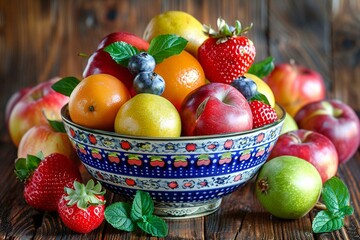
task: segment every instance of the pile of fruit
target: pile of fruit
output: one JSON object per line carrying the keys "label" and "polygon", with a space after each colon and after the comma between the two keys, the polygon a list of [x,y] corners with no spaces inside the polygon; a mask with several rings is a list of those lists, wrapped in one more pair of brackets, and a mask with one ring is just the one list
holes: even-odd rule
{"label": "pile of fruit", "polygon": [[[256,181],[256,192],[259,200],[267,210],[276,216],[286,218],[299,218],[311,210],[319,199],[323,184],[336,175],[339,163],[347,162],[358,148],[360,141],[360,130],[359,119],[349,106],[337,100],[325,100],[326,91],[324,81],[317,72],[292,63],[274,64],[272,57],[254,63],[256,51],[253,42],[244,35],[252,26],[243,28],[238,20],[232,27],[222,19],[218,19],[216,30],[209,26],[202,26],[199,21],[187,13],[178,11],[170,11],[155,16],[148,24],[144,32],[143,38],[127,32],[117,32],[106,35],[89,58],[81,80],[74,77],[56,78],[15,93],[7,103],[6,120],[11,138],[18,149],[18,157],[15,167],[18,178],[26,183],[24,196],[27,203],[40,210],[58,212],[65,225],[77,232],[89,232],[103,222],[104,200],[100,185],[91,181],[84,185],[79,171],[81,165],[61,123],[60,110],[67,102],[71,121],[90,128],[116,132],[120,134],[153,137],[172,137],[210,135],[245,131],[270,124],[279,118],[274,109],[276,102],[285,108],[287,114],[281,136],[273,149],[268,161],[260,171]],[[91,223],[76,223],[76,215],[70,216],[71,212],[86,211],[99,213],[93,226],[79,229],[79,225],[87,226]],[[279,201],[290,203],[279,209]],[[163,227],[162,236],[168,231]],[[61,176],[55,172],[65,172]],[[86,193],[79,197],[78,192]],[[44,155],[37,158],[39,152]],[[306,180],[306,184],[297,184]]]}
{"label": "pile of fruit", "polygon": [[[186,37],[179,36],[173,29],[165,30],[160,34],[154,34],[155,29],[161,28],[164,20],[158,21],[152,20],[145,32],[146,40],[131,34],[122,32],[109,34],[99,43],[97,50],[88,61],[84,74],[84,78],[75,85],[73,89],[65,89],[69,93],[69,115],[73,122],[89,128],[111,131],[121,134],[148,137],[173,137],[221,134],[245,131],[260,127],[273,122],[278,119],[277,115],[274,109],[274,98],[269,87],[264,82],[266,97],[256,83],[262,80],[251,74],[245,75],[253,64],[255,57],[255,46],[250,39],[242,35],[248,31],[250,27],[242,29],[240,22],[236,21],[235,26],[230,26],[222,19],[218,19],[218,31],[210,27],[205,28],[206,38],[200,45],[190,44]],[[67,83],[74,80],[65,78],[53,86],[54,90],[62,91],[65,86],[73,86]],[[172,13],[158,16],[170,21],[178,21]],[[187,46],[197,47],[197,55],[191,55],[187,50]],[[120,68],[125,74],[111,74]],[[196,19],[192,18],[192,22],[198,23]],[[110,69],[113,64],[116,69]],[[192,17],[183,13],[187,18]],[[103,56],[107,56],[106,62]],[[106,64],[107,60],[112,64]]]}

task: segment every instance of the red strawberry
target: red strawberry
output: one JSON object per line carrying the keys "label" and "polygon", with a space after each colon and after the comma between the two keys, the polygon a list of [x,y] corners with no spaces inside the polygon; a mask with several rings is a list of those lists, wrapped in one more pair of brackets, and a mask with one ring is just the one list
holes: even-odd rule
{"label": "red strawberry", "polygon": [[95,185],[92,179],[87,182],[86,186],[83,184],[75,181],[72,188],[65,188],[65,193],[62,197],[58,203],[58,213],[61,219],[65,226],[74,231],[78,233],[88,233],[100,226],[104,219],[105,203],[105,197],[104,199],[105,190],[101,191],[102,187],[99,182]]}
{"label": "red strawberry", "polygon": [[210,37],[202,43],[198,50],[198,59],[204,70],[207,79],[212,82],[230,83],[244,74],[250,67],[254,61],[256,52],[255,47],[252,41],[246,37],[239,35],[246,32],[252,27],[252,26],[241,29],[241,25],[239,21],[236,21],[236,27],[229,27],[223,19],[219,18],[217,22],[218,28],[218,32],[207,26],[204,27]]}
{"label": "red strawberry", "polygon": [[43,158],[43,156],[38,156],[28,155],[26,159],[22,158],[17,159],[15,165],[15,172],[19,180],[25,182],[24,195],[25,201],[31,206],[37,209],[45,211],[57,211],[57,204],[63,194],[64,188],[66,186],[71,186],[75,180],[81,181],[81,175],[77,166],[74,161],[62,154],[54,153]]}
{"label": "red strawberry", "polygon": [[273,122],[277,120],[277,115],[275,109],[274,109],[269,105],[268,105],[263,102],[256,100],[253,101],[249,103],[253,116],[253,128],[257,128]]}

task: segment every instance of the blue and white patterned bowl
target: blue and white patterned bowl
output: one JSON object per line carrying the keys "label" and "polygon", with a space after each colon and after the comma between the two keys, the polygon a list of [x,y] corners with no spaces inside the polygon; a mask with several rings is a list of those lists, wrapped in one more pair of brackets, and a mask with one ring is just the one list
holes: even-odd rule
{"label": "blue and white patterned bowl", "polygon": [[259,169],[264,164],[279,136],[285,115],[284,111],[281,107],[275,106],[279,119],[275,122],[263,127],[244,132],[219,135],[171,138],[152,138],[120,135],[115,133],[91,129],[73,123],[69,117],[67,104],[61,112],[66,131],[82,162],[90,174],[112,192],[132,198],[138,189],[149,192],[155,203],[155,214],[163,217],[176,218],[181,218],[201,216],[208,214],[216,210],[220,205],[222,197],[231,193],[255,176]]}

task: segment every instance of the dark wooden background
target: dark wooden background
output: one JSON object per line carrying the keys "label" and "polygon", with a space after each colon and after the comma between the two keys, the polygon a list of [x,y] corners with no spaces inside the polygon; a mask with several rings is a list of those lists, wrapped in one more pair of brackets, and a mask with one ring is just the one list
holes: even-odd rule
{"label": "dark wooden background", "polygon": [[[274,57],[278,63],[293,59],[298,63],[320,72],[325,79],[328,89],[328,97],[340,99],[360,112],[360,98],[358,92],[360,88],[360,0],[286,0],[282,1],[272,0],[108,0],[0,0],[0,108],[1,150],[0,159],[3,163],[0,172],[8,181],[2,181],[1,198],[8,196],[1,204],[2,209],[12,202],[21,201],[21,186],[16,183],[12,171],[12,161],[15,157],[16,149],[9,141],[4,120],[5,104],[10,95],[22,87],[32,85],[55,76],[75,76],[80,77],[87,60],[78,56],[78,53],[92,53],[101,39],[107,34],[116,31],[130,31],[141,36],[149,20],[155,15],[167,10],[183,10],[195,16],[200,22],[213,25],[220,16],[232,24],[238,18],[245,26],[253,22],[254,26],[249,35],[258,50],[256,60],[261,60],[270,55]],[[287,224],[275,219],[270,225],[267,214],[253,212],[247,204],[255,208],[249,188],[244,188],[228,199],[227,208],[214,215],[210,216],[203,221],[185,221],[176,228],[172,228],[173,239],[203,239],[233,239],[235,235],[240,239],[249,238],[254,239],[266,233],[272,233],[268,236],[277,239],[293,236],[287,239],[303,238],[310,239],[314,238],[310,228],[309,219]],[[351,180],[351,193],[357,210],[347,230],[351,233],[337,232],[332,235],[321,235],[322,239],[355,237],[359,238],[359,192],[356,183],[359,179],[359,150],[354,159],[340,169],[340,175]],[[12,233],[22,231],[31,237],[38,227],[36,218],[42,218],[46,225],[38,231],[35,238],[46,232],[48,237],[55,232],[51,228],[59,225],[59,219],[51,215],[40,216],[36,211],[26,208],[27,212],[17,211],[17,215],[12,217],[28,227],[27,229],[12,229]],[[236,204],[248,214],[237,218],[230,212]],[[240,217],[243,225],[234,236],[233,226],[240,223]],[[101,238],[103,229],[90,236],[94,239]],[[5,191],[17,192],[17,197],[9,197]],[[26,225],[29,215],[35,224]],[[281,224],[289,229],[280,233]],[[228,217],[220,221],[215,219],[224,216]],[[126,235],[128,239],[135,239],[131,235]],[[111,229],[110,234],[119,233]],[[221,228],[223,233],[216,233]],[[256,235],[251,231],[255,228]],[[242,202],[235,197],[241,197]],[[206,234],[200,231],[205,229]]]}

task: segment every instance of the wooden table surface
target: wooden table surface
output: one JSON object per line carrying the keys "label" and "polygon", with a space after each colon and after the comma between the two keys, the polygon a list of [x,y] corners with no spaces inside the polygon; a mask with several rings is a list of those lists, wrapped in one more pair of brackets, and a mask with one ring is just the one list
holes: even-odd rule
{"label": "wooden table surface", "polygon": [[[0,0],[0,78],[2,85],[0,89],[0,220],[0,239],[154,239],[140,232],[127,233],[116,230],[104,222],[97,230],[85,235],[77,234],[64,227],[56,213],[40,212],[26,205],[22,195],[23,185],[17,181],[13,172],[17,149],[11,142],[7,132],[4,116],[6,103],[12,93],[25,86],[30,86],[55,76],[80,76],[87,60],[77,56],[79,52],[92,54],[101,38],[111,32],[123,30],[132,32],[141,36],[147,23],[154,15],[167,10],[181,10],[189,12],[202,22],[215,25],[217,17],[221,16],[231,23],[238,19],[245,24],[254,23],[253,29],[249,34],[257,49],[257,61],[271,55],[279,62],[294,60],[321,73],[324,77],[328,90],[328,98],[338,98],[360,112],[360,32],[360,0],[333,0],[307,1],[288,0],[284,1],[268,0],[208,0],[151,0],[94,1],[85,0],[71,1],[11,0]],[[169,236],[165,239],[360,239],[360,193],[358,185],[360,181],[360,151],[358,150],[351,160],[339,167],[338,175],[348,186],[351,196],[351,203],[355,211],[353,215],[346,218],[344,227],[338,231],[322,234],[313,234],[311,224],[315,211],[298,220],[283,220],[273,217],[260,206],[254,195],[254,183],[250,182],[232,194],[225,197],[219,210],[209,216],[184,220],[167,220],[169,227]],[[108,191],[106,196],[108,203],[118,201],[121,197]]]}

